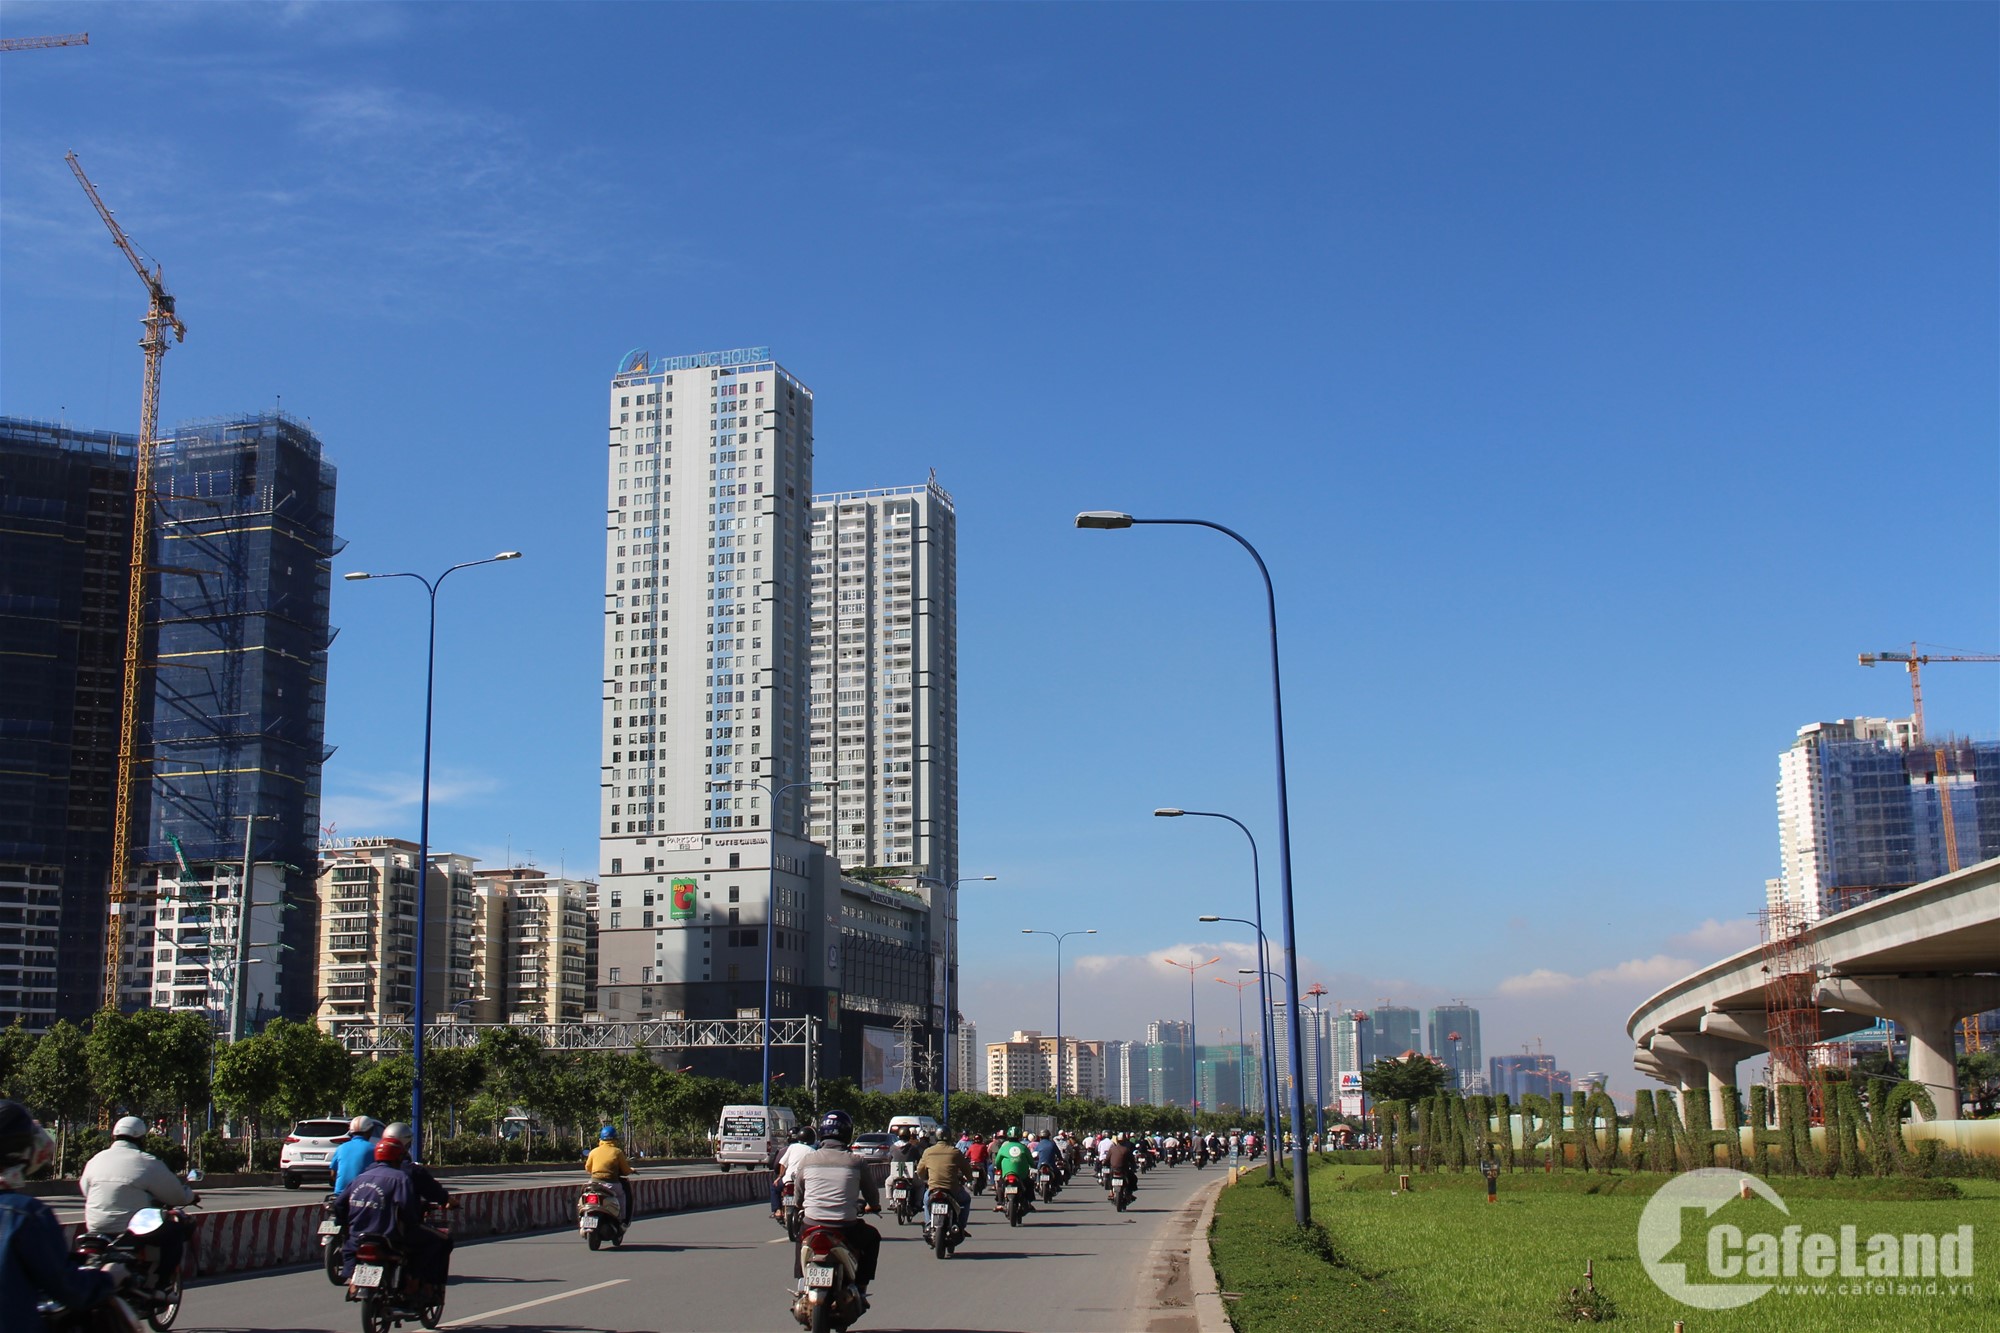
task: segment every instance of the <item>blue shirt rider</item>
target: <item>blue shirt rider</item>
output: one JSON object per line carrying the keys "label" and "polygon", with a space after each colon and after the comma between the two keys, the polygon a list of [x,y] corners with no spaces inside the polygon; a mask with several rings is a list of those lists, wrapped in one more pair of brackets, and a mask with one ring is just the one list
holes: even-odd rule
{"label": "blue shirt rider", "polygon": [[374,1164],[374,1146],[382,1131],[381,1123],[367,1116],[355,1116],[349,1126],[350,1137],[333,1151],[331,1161],[333,1170],[332,1191],[342,1194],[359,1174]]}
{"label": "blue shirt rider", "polygon": [[115,1292],[118,1274],[79,1268],[70,1255],[65,1234],[49,1206],[19,1190],[29,1176],[44,1170],[54,1156],[54,1143],[23,1105],[10,1101],[0,1101],[0,1328],[28,1330],[43,1327],[37,1304],[50,1298],[71,1309],[82,1309],[104,1300]]}

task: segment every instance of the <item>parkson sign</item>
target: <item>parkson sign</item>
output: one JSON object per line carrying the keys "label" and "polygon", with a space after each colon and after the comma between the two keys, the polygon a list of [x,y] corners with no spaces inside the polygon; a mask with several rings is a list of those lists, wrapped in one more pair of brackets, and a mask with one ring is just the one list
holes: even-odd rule
{"label": "parkson sign", "polygon": [[1505,1096],[1444,1094],[1417,1102],[1383,1101],[1374,1110],[1383,1169],[1460,1170],[1491,1164],[1506,1170],[1547,1165],[1602,1171],[1619,1169],[1673,1172],[1719,1167],[1765,1175],[1883,1175],[1920,1172],[1932,1165],[1939,1149],[1936,1142],[1905,1143],[1902,1120],[1909,1111],[1934,1116],[1933,1102],[1922,1085],[1904,1080],[1864,1104],[1853,1082],[1824,1084],[1824,1125],[1812,1126],[1805,1086],[1751,1087],[1745,1116],[1736,1088],[1725,1088],[1717,1126],[1707,1089],[1690,1089],[1678,1101],[1670,1091],[1638,1091],[1633,1115],[1622,1125],[1613,1101],[1602,1090],[1564,1097],[1527,1094],[1514,1104]]}

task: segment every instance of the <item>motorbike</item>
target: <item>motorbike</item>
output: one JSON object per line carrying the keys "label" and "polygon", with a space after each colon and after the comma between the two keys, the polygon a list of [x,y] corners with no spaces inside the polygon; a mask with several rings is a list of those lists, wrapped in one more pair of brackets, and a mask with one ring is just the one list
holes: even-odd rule
{"label": "motorbike", "polygon": [[337,1194],[328,1193],[324,1198],[317,1231],[323,1250],[323,1266],[329,1282],[337,1286],[344,1285],[341,1275],[346,1237],[345,1213]]}
{"label": "motorbike", "polygon": [[[361,1304],[362,1333],[384,1333],[413,1319],[427,1329],[436,1329],[441,1322],[445,1299],[444,1289],[420,1281],[409,1270],[406,1253],[389,1237],[365,1233],[355,1240],[355,1260],[348,1279],[346,1300]],[[425,1225],[448,1234],[441,1209],[433,1205],[425,1210]]]}
{"label": "motorbike", "polygon": [[1039,1197],[1042,1202],[1052,1202],[1058,1190],[1053,1168],[1043,1165],[1037,1170],[1035,1179]]}
{"label": "motorbike", "polygon": [[[889,1183],[890,1201],[899,1226],[907,1225],[916,1217],[918,1210],[918,1183],[912,1175],[902,1174],[893,1177]],[[897,1164],[906,1170],[907,1165]]]}
{"label": "motorbike", "polygon": [[1135,1197],[1135,1187],[1130,1177],[1121,1175],[1106,1185],[1106,1200],[1113,1202],[1118,1212],[1124,1212]]}
{"label": "motorbike", "polygon": [[[119,1294],[127,1310],[159,1333],[165,1333],[176,1321],[182,1302],[182,1271],[178,1268],[170,1280],[160,1281],[157,1271],[160,1254],[158,1246],[148,1239],[165,1225],[179,1226],[183,1237],[191,1232],[189,1220],[180,1208],[146,1208],[134,1213],[123,1233],[88,1232],[77,1237],[72,1256],[83,1266],[100,1268],[113,1263],[124,1266],[132,1275],[130,1285]],[[202,1173],[193,1170],[188,1176],[190,1182],[199,1181]]]}
{"label": "motorbike", "polygon": [[1198,1148],[1194,1155],[1194,1162],[1198,1170],[1203,1169],[1208,1164],[1209,1156],[1205,1149]]}
{"label": "motorbike", "polygon": [[597,1251],[606,1240],[616,1249],[622,1245],[626,1226],[620,1190],[606,1183],[592,1180],[586,1182],[579,1197],[577,1208],[579,1234],[583,1237],[590,1250]]}
{"label": "motorbike", "polygon": [[931,1189],[926,1197],[923,1236],[926,1244],[940,1260],[948,1258],[965,1234],[958,1227],[957,1203],[950,1193],[941,1189]]}
{"label": "motorbike", "polygon": [[856,1285],[859,1264],[838,1227],[806,1224],[798,1247],[801,1276],[792,1307],[793,1317],[812,1333],[830,1333],[848,1328],[866,1309]]}
{"label": "motorbike", "polygon": [[1097,1186],[1108,1194],[1110,1190],[1112,1177],[1107,1166],[1100,1160],[1096,1172]]}
{"label": "motorbike", "polygon": [[797,1202],[788,1189],[782,1197],[779,1223],[786,1232],[789,1239],[795,1243],[799,1240],[801,1225],[801,1213]]}
{"label": "motorbike", "polygon": [[93,1306],[81,1309],[70,1308],[53,1301],[42,1301],[36,1306],[44,1333],[140,1333],[141,1320],[123,1297],[130,1286],[129,1276],[114,1296]]}
{"label": "motorbike", "polygon": [[973,1165],[972,1176],[970,1187],[971,1193],[975,1196],[983,1195],[987,1186],[988,1168],[984,1162]]}
{"label": "motorbike", "polygon": [[1019,1175],[1010,1173],[1003,1178],[999,1188],[998,1197],[1007,1215],[1010,1226],[1018,1227],[1028,1208],[1030,1184]]}

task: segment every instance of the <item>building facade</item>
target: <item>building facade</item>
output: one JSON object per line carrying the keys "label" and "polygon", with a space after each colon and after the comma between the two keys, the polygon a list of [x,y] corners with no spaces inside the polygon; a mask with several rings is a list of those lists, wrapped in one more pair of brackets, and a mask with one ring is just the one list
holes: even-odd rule
{"label": "building facade", "polygon": [[[317,975],[325,997],[315,1017],[324,1028],[410,1022],[414,1014],[417,955],[417,844],[391,836],[342,839],[319,854]],[[482,991],[475,989],[474,939],[482,923],[472,857],[433,852],[424,897],[424,1022],[477,1020],[473,1007]]]}
{"label": "building facade", "polygon": [[[590,1006],[586,968],[596,927],[586,908],[592,886],[586,881],[556,876],[531,866],[474,871],[475,894],[485,907],[475,928],[474,971],[475,1007],[486,1008],[480,1001],[497,999],[500,1022],[579,1023]],[[482,931],[491,933],[493,916],[498,916],[503,947],[496,951],[479,948],[477,940]]]}
{"label": "building facade", "polygon": [[985,1064],[976,1025],[968,1021],[961,1020],[954,1023],[952,1034],[953,1059],[951,1085],[953,1089],[976,1092],[985,1091]]}
{"label": "building facade", "polygon": [[1154,1020],[1147,1025],[1145,1051],[1146,1085],[1145,1102],[1156,1105],[1191,1106],[1196,1095],[1194,1033],[1190,1023],[1177,1020]]}
{"label": "building facade", "polygon": [[1802,924],[2000,854],[2000,743],[1914,737],[1912,720],[1858,717],[1802,726],[1793,745],[1780,756],[1777,795],[1781,876],[1767,905]]}
{"label": "building facade", "polygon": [[1366,1014],[1369,1031],[1366,1045],[1371,1059],[1395,1058],[1413,1050],[1420,1053],[1425,1051],[1422,1012],[1415,1008],[1384,1003]]}
{"label": "building facade", "polygon": [[[333,528],[336,477],[317,437],[301,423],[278,412],[185,424],[159,446],[152,475],[157,498],[151,708],[142,739],[149,761],[143,838],[134,838],[138,886],[149,895],[169,881],[217,883],[233,868],[250,867],[252,883],[276,876],[272,948],[257,951],[269,959],[271,989],[252,1026],[274,1016],[307,1019],[320,1001],[310,964],[318,941],[315,873],[319,839],[332,558],[342,546]],[[161,990],[152,985],[153,936],[141,929],[126,934],[131,951],[128,1003],[159,1005]]]}
{"label": "building facade", "polygon": [[1120,1105],[1135,1105],[1146,1101],[1146,1049],[1143,1043],[1116,1039],[1105,1044],[1105,1100]]}
{"label": "building facade", "polygon": [[136,440],[133,436],[0,416],[0,640],[8,650],[0,654],[0,1022],[40,1031],[59,1018],[80,1023],[101,1006],[128,594]]}
{"label": "building facade", "polygon": [[809,780],[805,704],[809,681],[813,394],[761,347],[667,358],[630,352],[611,379],[608,401],[600,884],[600,1009],[607,1018],[676,1013],[689,1017],[732,1017],[763,1008],[764,931],[773,931],[774,1016],[807,1013],[808,943],[825,932],[835,899],[817,895],[816,849],[801,839],[805,792],[784,790]]}
{"label": "building facade", "polygon": [[1569,1094],[1573,1087],[1569,1071],[1557,1069],[1555,1057],[1544,1052],[1490,1057],[1488,1075],[1492,1095],[1504,1094],[1517,1104],[1524,1095],[1531,1093],[1543,1097]]}
{"label": "building facade", "polygon": [[1429,1010],[1426,1023],[1426,1053],[1446,1065],[1452,1073],[1455,1087],[1462,1092],[1476,1091],[1474,1080],[1483,1080],[1484,1062],[1481,1043],[1479,1010],[1461,1002],[1436,1007]]}

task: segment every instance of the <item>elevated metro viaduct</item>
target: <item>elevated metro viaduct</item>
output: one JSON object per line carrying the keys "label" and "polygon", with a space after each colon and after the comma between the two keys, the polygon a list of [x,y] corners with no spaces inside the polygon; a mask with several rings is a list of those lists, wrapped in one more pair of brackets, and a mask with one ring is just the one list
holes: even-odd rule
{"label": "elevated metro viaduct", "polygon": [[[1880,898],[1815,923],[1807,930],[1820,962],[1812,1003],[1820,1010],[1822,1037],[1844,1036],[1885,1017],[1899,1024],[1908,1038],[1910,1077],[1930,1089],[1940,1119],[1958,1119],[1960,1101],[1953,1036],[1960,1018],[2000,1007],[2000,857]],[[1737,1064],[1767,1051],[1765,961],[1761,946],[1738,952],[1673,984],[1642,1003],[1627,1022],[1636,1049],[1635,1066],[1650,1077],[1680,1088],[1707,1085],[1718,1127],[1722,1108],[1715,1090],[1736,1084]]]}

